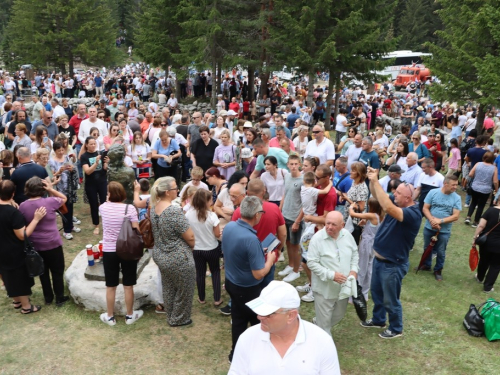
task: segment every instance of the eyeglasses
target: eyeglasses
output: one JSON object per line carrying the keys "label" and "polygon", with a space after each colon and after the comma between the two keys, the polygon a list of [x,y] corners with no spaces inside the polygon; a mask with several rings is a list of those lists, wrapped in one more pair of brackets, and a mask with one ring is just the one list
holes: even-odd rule
{"label": "eyeglasses", "polygon": [[429,133],[428,138],[431,138],[432,136],[432,138],[436,136],[432,134],[430,134]]}
{"label": "eyeglasses", "polygon": [[412,137],[413,140],[418,140],[421,138],[416,137]]}
{"label": "eyeglasses", "polygon": [[327,176],[322,176],[320,177],[316,175],[315,174],[315,179],[318,180],[322,179],[323,178]]}
{"label": "eyeglasses", "polygon": [[48,119],[52,119],[54,117],[51,116],[49,117],[45,117]]}
{"label": "eyeglasses", "polygon": [[197,117],[193,117],[193,119],[197,119],[202,117],[198,116]]}
{"label": "eyeglasses", "polygon": [[323,131],[312,131],[313,134],[316,134],[321,132]]}

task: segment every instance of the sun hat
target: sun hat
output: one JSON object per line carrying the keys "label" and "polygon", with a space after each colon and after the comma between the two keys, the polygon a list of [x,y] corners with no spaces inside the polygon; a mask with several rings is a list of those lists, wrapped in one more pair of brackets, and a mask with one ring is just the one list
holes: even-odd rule
{"label": "sun hat", "polygon": [[252,157],[253,155],[252,151],[248,148],[243,148],[241,151],[241,158],[243,158],[243,159]]}
{"label": "sun hat", "polygon": [[297,291],[293,286],[286,282],[273,280],[269,284],[269,285],[262,290],[259,297],[245,304],[258,315],[263,316],[267,316],[275,312],[281,308],[288,309],[298,308],[300,305],[300,298]]}

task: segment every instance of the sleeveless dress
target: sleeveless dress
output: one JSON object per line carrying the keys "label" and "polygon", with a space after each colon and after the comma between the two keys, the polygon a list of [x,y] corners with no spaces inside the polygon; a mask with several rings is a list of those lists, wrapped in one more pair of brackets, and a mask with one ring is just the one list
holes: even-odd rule
{"label": "sleeveless dress", "polygon": [[192,251],[188,244],[182,239],[182,234],[190,227],[188,221],[182,212],[182,208],[172,205],[168,207],[159,215],[152,209],[150,215],[154,240],[153,259],[160,269],[163,291],[164,306],[167,317],[167,321],[171,326],[186,324],[191,318],[191,312],[195,288],[195,266]]}
{"label": "sleeveless dress", "polygon": [[372,273],[373,257],[374,259],[373,246],[375,236],[380,225],[380,220],[377,214],[377,225],[374,225],[368,220],[364,228],[359,246],[359,263],[358,282],[362,288],[362,292],[366,300],[368,299],[368,293],[370,288]]}

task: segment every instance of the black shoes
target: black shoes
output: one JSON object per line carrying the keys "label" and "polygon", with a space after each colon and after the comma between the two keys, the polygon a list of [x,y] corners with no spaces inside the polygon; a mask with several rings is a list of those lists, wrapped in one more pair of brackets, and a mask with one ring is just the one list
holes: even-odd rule
{"label": "black shoes", "polygon": [[224,315],[229,316],[231,315],[231,306],[227,305],[226,306],[218,310]]}

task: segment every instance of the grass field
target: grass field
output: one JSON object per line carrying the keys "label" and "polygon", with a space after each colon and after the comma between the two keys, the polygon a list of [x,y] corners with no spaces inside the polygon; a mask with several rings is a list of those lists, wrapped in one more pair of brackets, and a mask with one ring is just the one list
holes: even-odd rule
{"label": "grass field", "polygon": [[[206,305],[193,301],[193,324],[187,327],[171,328],[166,322],[164,315],[156,314],[153,306],[144,307],[145,316],[132,326],[126,326],[122,317],[115,327],[108,327],[100,322],[98,313],[86,311],[70,302],[65,307],[44,306],[40,313],[24,316],[14,309],[6,295],[2,294],[0,306],[0,374],[28,373],[33,374],[225,374],[229,368],[227,357],[231,345],[230,317],[222,316],[212,304],[211,294],[208,290]],[[415,248],[410,257],[411,263],[410,271],[404,280],[401,298],[404,310],[404,337],[392,340],[382,340],[377,335],[379,330],[362,328],[351,304],[345,317],[332,331],[339,355],[340,366],[343,374],[500,374],[500,342],[489,343],[485,338],[469,338],[461,323],[470,303],[479,304],[487,298],[468,267],[468,254],[474,229],[464,225],[462,213],[460,221],[454,224],[447,252],[447,259],[443,272],[444,282],[437,283],[430,272],[414,273],[413,268],[419,261],[422,251],[422,235],[417,236]],[[92,234],[88,206],[79,203],[75,211],[83,222],[82,231],[71,241],[63,240],[67,267],[87,242],[97,243],[100,238]],[[301,307],[301,317],[310,321],[314,315],[314,305],[303,303]],[[44,300],[38,279],[32,298],[34,303],[41,304]],[[304,275],[293,285],[302,285],[305,281]],[[500,298],[498,292],[492,292],[491,297]],[[223,298],[226,303],[229,297],[224,291]],[[285,263],[279,263],[278,271],[284,267]],[[212,287],[208,279],[207,290]],[[372,305],[369,301],[370,317]]]}

